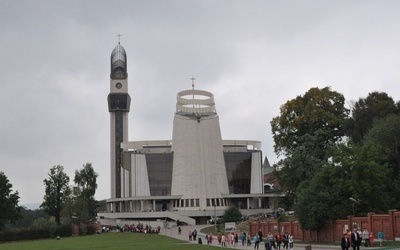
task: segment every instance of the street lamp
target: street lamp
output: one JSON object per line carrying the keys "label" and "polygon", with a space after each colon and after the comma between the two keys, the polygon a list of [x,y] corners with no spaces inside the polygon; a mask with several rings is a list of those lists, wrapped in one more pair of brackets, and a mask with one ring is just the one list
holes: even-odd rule
{"label": "street lamp", "polygon": [[217,228],[216,230],[217,225],[216,214],[216,205],[214,202],[214,232],[216,236],[217,232]]}
{"label": "street lamp", "polygon": [[352,201],[353,209],[353,217],[355,217],[355,203],[357,200],[352,197],[350,197],[349,200]]}

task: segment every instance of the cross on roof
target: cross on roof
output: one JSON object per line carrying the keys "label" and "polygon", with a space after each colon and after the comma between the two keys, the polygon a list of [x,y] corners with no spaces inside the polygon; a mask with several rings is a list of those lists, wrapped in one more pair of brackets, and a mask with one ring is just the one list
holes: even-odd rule
{"label": "cross on roof", "polygon": [[193,90],[195,85],[194,84],[194,81],[197,79],[193,76],[189,79],[192,80],[192,88]]}
{"label": "cross on roof", "polygon": [[120,38],[122,35],[120,33],[116,36],[118,36],[118,44],[120,44]]}

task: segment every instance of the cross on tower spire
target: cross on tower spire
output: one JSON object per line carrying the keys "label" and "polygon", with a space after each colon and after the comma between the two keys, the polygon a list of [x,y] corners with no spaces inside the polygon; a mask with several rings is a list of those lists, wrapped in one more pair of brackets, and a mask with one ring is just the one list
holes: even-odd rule
{"label": "cross on tower spire", "polygon": [[192,80],[192,88],[193,90],[195,85],[194,84],[194,81],[197,79],[193,76],[189,79]]}
{"label": "cross on tower spire", "polygon": [[118,36],[118,44],[120,44],[120,38],[122,35],[120,33],[116,36]]}

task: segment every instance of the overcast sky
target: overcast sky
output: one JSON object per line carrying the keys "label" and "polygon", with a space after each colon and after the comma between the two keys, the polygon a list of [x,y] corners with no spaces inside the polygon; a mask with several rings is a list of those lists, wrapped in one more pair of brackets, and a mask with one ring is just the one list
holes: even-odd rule
{"label": "overcast sky", "polygon": [[110,197],[109,156],[110,120],[107,104],[107,97],[110,87],[110,54],[118,42],[117,34],[122,33],[121,42],[128,55],[129,92],[132,99],[129,117],[129,140],[167,140],[172,138],[172,125],[175,109],[176,95],[179,91],[191,88],[190,76],[196,77],[195,88],[209,91],[214,94],[223,139],[260,140],[263,144],[263,154],[269,158],[271,164],[278,161],[273,149],[270,121],[277,116],[281,105],[314,87],[331,86],[332,90],[342,93],[348,105],[373,91],[385,91],[397,102],[400,98],[400,14],[400,1],[269,1],[263,0],[221,1],[160,1],[145,0],[141,1],[40,1],[0,0],[0,56],[1,89],[0,94],[0,171],[4,172],[20,195],[20,203],[41,203],[44,195],[44,180],[53,165],[63,165],[67,174],[73,179],[75,170],[80,169],[87,162],[91,162],[99,175],[96,199],[105,199]]}

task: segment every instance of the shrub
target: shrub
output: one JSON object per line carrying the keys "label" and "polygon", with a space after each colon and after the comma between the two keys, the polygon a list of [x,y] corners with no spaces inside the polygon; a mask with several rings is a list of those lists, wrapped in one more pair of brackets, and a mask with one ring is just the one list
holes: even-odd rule
{"label": "shrub", "polygon": [[72,229],[70,225],[61,225],[63,226],[53,227],[31,228],[25,229],[21,229],[9,230],[0,232],[0,242],[20,241],[25,240],[44,239],[58,236],[63,237],[67,237],[72,235]]}

